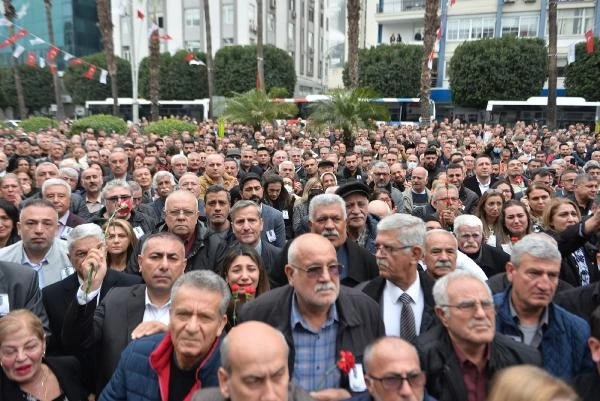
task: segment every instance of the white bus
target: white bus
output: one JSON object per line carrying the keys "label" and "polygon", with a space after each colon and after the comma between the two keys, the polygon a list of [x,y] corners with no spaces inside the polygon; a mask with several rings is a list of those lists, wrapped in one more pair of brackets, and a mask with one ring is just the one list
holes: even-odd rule
{"label": "white bus", "polygon": [[[193,100],[159,100],[159,116],[188,116],[199,121],[208,119],[209,105],[209,99],[197,99]],[[85,101],[86,115],[101,114],[112,114],[113,98],[108,98],[104,100]],[[133,98],[118,98],[119,108],[119,114],[126,120],[132,120],[132,110]],[[139,117],[145,117],[149,119],[151,114],[151,101],[144,99],[138,99],[139,109]]]}

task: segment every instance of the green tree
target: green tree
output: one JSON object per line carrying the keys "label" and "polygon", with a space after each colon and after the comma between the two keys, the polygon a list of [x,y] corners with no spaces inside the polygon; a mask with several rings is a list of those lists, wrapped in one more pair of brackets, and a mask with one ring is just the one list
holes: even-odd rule
{"label": "green tree", "polygon": [[34,116],[22,121],[19,126],[23,131],[28,133],[31,132],[37,132],[42,129],[46,130],[50,127],[54,128],[58,128],[58,124],[57,120],[52,118],[39,116]]}
{"label": "green tree", "polygon": [[[373,89],[384,97],[415,97],[419,91],[419,84],[420,64],[424,47],[415,45],[397,44],[391,45],[383,44],[378,46],[359,50],[359,86],[364,87],[369,87]],[[345,65],[343,73],[344,86],[349,87],[348,65]]]}
{"label": "green tree", "polygon": [[[48,68],[31,67],[26,65],[19,65],[17,70],[22,82],[22,89],[26,108],[32,112],[39,109],[49,107],[54,101],[54,95],[53,78]],[[0,74],[2,97],[0,97],[0,102],[3,102],[2,107],[14,106],[17,102],[17,98],[16,87],[14,81],[14,76],[9,69],[3,69]]]}
{"label": "green tree", "polygon": [[504,37],[500,38],[486,39],[465,42],[457,47],[449,64],[450,85],[454,104],[467,107],[484,108],[489,99],[510,100],[525,100],[532,96],[538,96],[546,79],[547,65],[547,52],[544,39],[521,39],[513,37]]}
{"label": "green tree", "polygon": [[[230,97],[237,93],[245,92],[256,87],[256,74],[257,70],[256,53],[256,46],[252,45],[245,46],[224,46],[216,53],[214,62],[215,82],[215,94]],[[272,87],[281,87],[286,89],[289,97],[293,94],[296,81],[296,76],[293,58],[283,50],[271,45],[264,45],[264,71],[265,79],[263,83],[265,91],[269,92]]]}
{"label": "green tree", "polygon": [[91,128],[96,132],[102,130],[109,133],[113,131],[119,134],[123,134],[127,133],[127,123],[122,118],[111,115],[99,114],[97,115],[93,115],[76,120],[71,126],[70,133],[72,135],[79,134],[89,128]]}
{"label": "green tree", "polygon": [[[160,79],[161,85],[160,98],[163,100],[185,100],[202,99],[208,97],[207,67],[199,65],[191,65],[184,59],[189,52],[182,50],[171,56],[169,52],[160,54],[161,65],[160,70]],[[139,78],[140,88],[140,95],[144,98],[148,99],[149,93],[149,77],[148,58],[144,58],[140,64]],[[207,56],[203,53],[195,53],[195,58],[205,62]]]}
{"label": "green tree", "polygon": [[295,104],[291,103],[283,103],[273,102],[272,99],[276,97],[273,92],[280,92],[276,90],[268,94],[262,89],[252,89],[244,93],[236,94],[234,97],[227,99],[224,111],[220,116],[224,119],[236,123],[248,124],[253,126],[255,130],[260,130],[262,123],[271,123],[274,119],[292,116],[297,114],[298,110]]}
{"label": "green tree", "polygon": [[113,107],[112,114],[116,116],[119,114],[118,98],[117,73],[118,69],[114,52],[113,29],[112,16],[110,8],[110,0],[97,0],[97,4],[98,26],[101,34],[104,47],[104,50],[107,60],[108,73],[111,78],[110,80],[111,88],[111,96],[113,99]]}
{"label": "green tree", "polygon": [[171,135],[173,132],[177,132],[179,134],[183,133],[184,131],[193,132],[197,130],[197,126],[190,122],[178,119],[172,118],[162,119],[153,122],[148,125],[145,129],[145,133],[154,133],[163,136]]}
{"label": "green tree", "polygon": [[575,50],[575,61],[567,66],[566,73],[565,86],[568,96],[573,96],[582,97],[589,101],[600,101],[600,40],[594,37],[594,53],[588,54],[586,50],[586,42],[577,43]]}
{"label": "green tree", "polygon": [[[86,62],[79,65],[71,65],[67,68],[63,79],[67,91],[71,94],[74,104],[84,104],[86,100],[102,100],[112,97],[110,81],[107,85],[100,83],[97,77],[93,79],[88,79],[83,76],[89,66],[87,63],[95,65],[98,69],[102,68],[107,69],[106,57],[104,52],[100,52],[81,58]],[[119,57],[115,57],[118,73],[117,71],[118,97],[131,97],[132,89],[130,69],[130,65],[128,61]],[[108,81],[112,78],[108,76]]]}
{"label": "green tree", "polygon": [[318,128],[324,126],[342,129],[344,143],[349,150],[354,148],[354,143],[355,129],[374,126],[374,122],[382,120],[386,121],[389,120],[389,113],[387,107],[381,104],[365,101],[365,99],[379,97],[378,93],[369,88],[360,88],[351,90],[335,89],[330,94],[331,100],[312,104],[309,111],[308,124]]}

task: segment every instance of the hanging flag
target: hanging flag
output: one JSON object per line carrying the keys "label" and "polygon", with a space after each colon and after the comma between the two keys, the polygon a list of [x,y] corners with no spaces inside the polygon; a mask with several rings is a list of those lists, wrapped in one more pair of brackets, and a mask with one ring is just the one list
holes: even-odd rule
{"label": "hanging flag", "polygon": [[189,62],[193,60],[194,60],[195,56],[192,52],[188,52],[185,56],[185,58],[184,56],[185,61]]}
{"label": "hanging flag", "polygon": [[36,65],[36,57],[35,53],[30,51],[27,55],[26,64],[31,67],[35,67]]}
{"label": "hanging flag", "polygon": [[145,16],[144,15],[140,10],[137,10],[137,18],[141,20],[143,20]]}
{"label": "hanging flag", "polygon": [[21,38],[27,35],[29,33],[24,29],[20,29],[17,33],[6,39],[0,43],[0,49],[4,48],[14,43]]}
{"label": "hanging flag", "polygon": [[45,42],[44,40],[38,37],[35,38],[30,40],[29,42],[31,46],[37,45],[40,44],[44,44]]}
{"label": "hanging flag", "polygon": [[83,75],[86,78],[91,80],[94,76],[96,71],[96,66],[92,65],[90,65],[88,69]]}
{"label": "hanging flag", "polygon": [[196,60],[194,59],[189,61],[189,65],[196,65],[205,66],[206,64],[200,60]]}
{"label": "hanging flag", "polygon": [[436,33],[436,37],[437,41],[440,41],[442,36],[442,31],[443,27],[440,21],[440,26],[438,28]]}
{"label": "hanging flag", "polygon": [[454,4],[455,6],[456,0],[449,0],[448,3],[449,7],[452,7]]}
{"label": "hanging flag", "polygon": [[13,53],[13,57],[15,58],[19,58],[23,53],[25,49],[23,46],[19,45],[18,44]]}
{"label": "hanging flag", "polygon": [[78,58],[71,58],[70,62],[68,63],[71,65],[81,65],[83,62],[84,61]]}
{"label": "hanging flag", "polygon": [[104,69],[101,69],[101,73],[100,75],[99,82],[106,85],[107,83],[107,81],[108,71]]}
{"label": "hanging flag", "polygon": [[161,34],[160,39],[165,40],[170,40],[174,39],[168,34],[164,34],[166,35],[162,35]]}
{"label": "hanging flag", "polygon": [[590,54],[594,52],[594,38],[592,30],[590,30],[585,33],[586,43],[586,48],[587,54]]}
{"label": "hanging flag", "polygon": [[71,54],[65,52],[63,57],[65,62],[69,62],[69,60],[73,59],[74,56]]}
{"label": "hanging flag", "polygon": [[[154,33],[154,32],[159,30],[159,26],[157,24],[153,23],[151,27],[148,30],[148,38],[152,38],[151,37]],[[154,39],[153,37],[152,39]]]}
{"label": "hanging flag", "polygon": [[51,63],[54,61],[59,51],[55,46],[51,46],[47,54],[47,58],[46,56],[48,62]]}
{"label": "hanging flag", "polygon": [[567,63],[569,64],[575,61],[575,55],[576,43],[571,43],[568,47],[567,59]]}
{"label": "hanging flag", "polygon": [[39,57],[39,67],[43,69],[44,67],[45,69],[46,63],[46,62],[44,58],[43,57]]}
{"label": "hanging flag", "polygon": [[49,68],[51,73],[51,75],[55,75],[56,71],[56,65],[52,64],[49,64]]}

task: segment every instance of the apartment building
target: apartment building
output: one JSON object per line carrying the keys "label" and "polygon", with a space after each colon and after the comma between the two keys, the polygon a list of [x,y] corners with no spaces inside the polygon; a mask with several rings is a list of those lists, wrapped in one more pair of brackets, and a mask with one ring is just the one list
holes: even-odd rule
{"label": "apartment building", "polygon": [[[293,57],[297,76],[295,95],[300,96],[315,93],[321,93],[327,82],[327,69],[324,55],[327,49],[328,23],[326,12],[328,0],[263,0],[263,44],[272,44],[284,50]],[[182,49],[206,52],[206,36],[203,0],[123,0],[121,4],[113,4],[117,17],[113,12],[115,51],[118,55],[127,59],[139,61],[148,55],[148,31],[155,23],[159,27],[161,36],[168,35],[171,39],[161,41],[161,52],[175,52]],[[207,0],[209,2],[213,56],[222,46],[255,44],[257,35],[257,0]]]}

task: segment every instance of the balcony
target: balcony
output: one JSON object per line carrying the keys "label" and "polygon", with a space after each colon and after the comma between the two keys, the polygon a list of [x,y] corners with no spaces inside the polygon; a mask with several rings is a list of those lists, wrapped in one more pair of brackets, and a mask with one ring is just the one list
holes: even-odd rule
{"label": "balcony", "polygon": [[408,12],[421,11],[425,9],[425,0],[386,0],[381,4],[377,5],[377,14],[388,13],[393,13]]}

